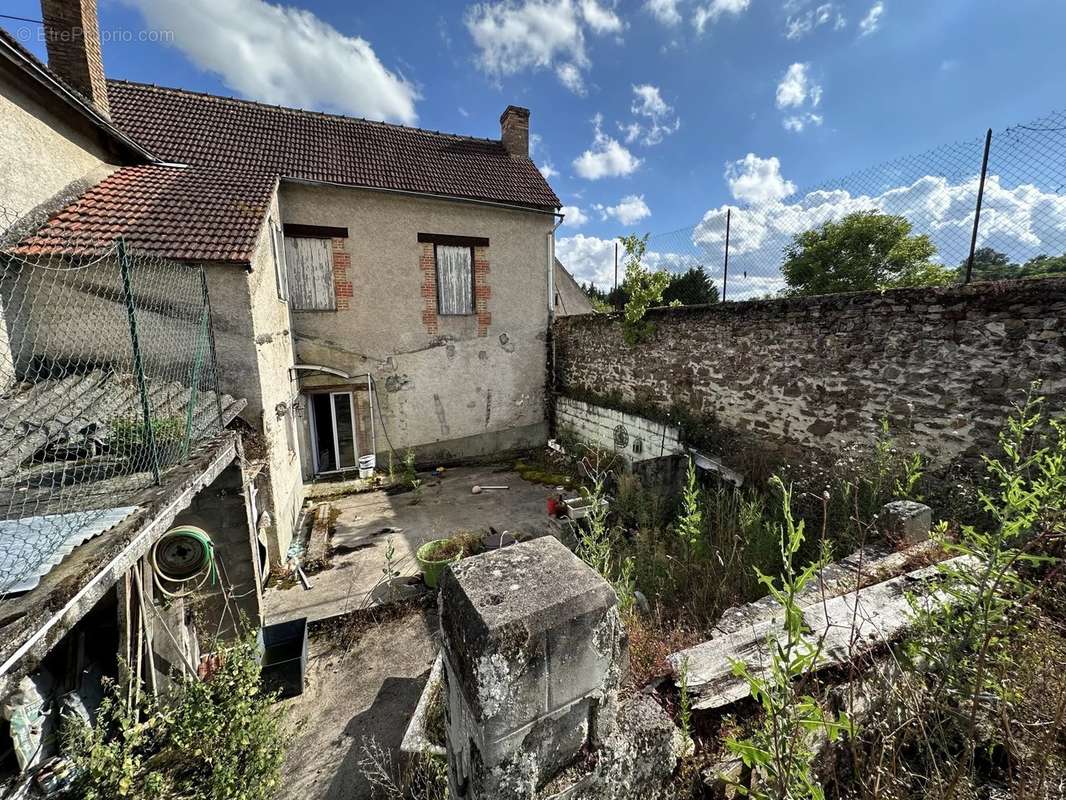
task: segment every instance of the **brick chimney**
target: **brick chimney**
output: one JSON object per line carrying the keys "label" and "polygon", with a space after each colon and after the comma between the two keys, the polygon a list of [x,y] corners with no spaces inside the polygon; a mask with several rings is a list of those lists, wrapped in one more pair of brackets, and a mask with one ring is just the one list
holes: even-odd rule
{"label": "brick chimney", "polygon": [[109,117],[109,107],[101,52],[96,0],[41,0],[49,68],[62,79],[83,94],[100,112]]}
{"label": "brick chimney", "polygon": [[512,105],[509,105],[500,117],[501,131],[501,140],[504,147],[513,157],[529,158],[529,109]]}

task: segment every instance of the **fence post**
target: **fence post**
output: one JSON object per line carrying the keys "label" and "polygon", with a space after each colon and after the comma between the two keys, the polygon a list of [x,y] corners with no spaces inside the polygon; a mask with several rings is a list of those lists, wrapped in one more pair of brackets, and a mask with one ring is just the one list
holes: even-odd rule
{"label": "fence post", "polygon": [[729,255],[729,251],[731,228],[731,208],[727,208],[727,222],[725,244],[724,269],[723,275],[722,302],[726,302],[727,281],[728,277]]}
{"label": "fence post", "polygon": [[200,268],[200,277],[204,308],[208,321],[207,325],[208,329],[207,334],[209,338],[213,385],[215,395],[219,430],[223,428],[223,413],[219,380],[219,370],[217,360],[213,324],[213,316],[206,276],[206,271],[201,263]]}
{"label": "fence post", "polygon": [[990,149],[992,138],[992,129],[988,128],[986,135],[981,172],[974,219],[970,249],[968,258],[964,283],[968,284],[971,280],[979,227]]}
{"label": "fence post", "polygon": [[146,376],[144,371],[137,324],[135,301],[133,291],[129,258],[123,237],[116,240],[116,252],[120,268],[123,286],[123,293],[126,306],[132,347],[134,370],[139,392],[153,476],[157,486],[161,483],[161,474],[153,424]]}

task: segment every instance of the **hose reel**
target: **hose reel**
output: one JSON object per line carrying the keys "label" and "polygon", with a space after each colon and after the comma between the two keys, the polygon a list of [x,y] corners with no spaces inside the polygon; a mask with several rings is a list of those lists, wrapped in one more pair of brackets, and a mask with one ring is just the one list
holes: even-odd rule
{"label": "hose reel", "polygon": [[[176,598],[185,597],[202,588],[209,579],[214,586],[218,577],[215,548],[209,534],[198,526],[180,525],[168,530],[153,546],[150,561],[156,586],[165,596]],[[183,588],[167,588],[164,583]],[[190,588],[185,588],[192,582],[196,583]]]}

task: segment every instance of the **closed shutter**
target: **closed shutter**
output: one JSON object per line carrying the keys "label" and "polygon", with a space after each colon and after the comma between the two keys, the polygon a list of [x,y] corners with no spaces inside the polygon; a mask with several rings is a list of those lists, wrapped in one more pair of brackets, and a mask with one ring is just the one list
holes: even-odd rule
{"label": "closed shutter", "polygon": [[444,315],[468,315],[473,313],[473,294],[472,251],[470,247],[460,246],[436,245],[437,278],[439,297],[439,314]]}
{"label": "closed shutter", "polygon": [[335,310],[336,306],[333,277],[331,240],[322,238],[285,237],[285,262],[288,272],[288,286],[291,309],[308,311],[323,310]]}

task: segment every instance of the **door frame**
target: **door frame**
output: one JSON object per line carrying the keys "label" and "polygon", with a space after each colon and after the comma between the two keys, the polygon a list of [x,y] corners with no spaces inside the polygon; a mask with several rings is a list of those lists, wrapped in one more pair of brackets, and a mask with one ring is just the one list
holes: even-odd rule
{"label": "door frame", "polygon": [[[315,475],[330,475],[358,469],[360,451],[358,430],[356,422],[356,413],[355,390],[351,387],[323,387],[319,389],[311,389],[306,391],[309,397],[308,407],[312,462]],[[337,411],[335,395],[347,395],[349,399],[349,406],[355,463],[350,466],[339,466],[335,469],[329,470],[320,469],[317,425],[315,403],[310,399],[311,395],[327,395],[330,399],[330,421],[335,459],[339,465],[340,452],[337,422]]]}

